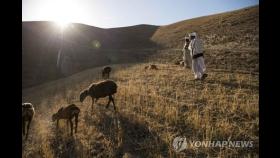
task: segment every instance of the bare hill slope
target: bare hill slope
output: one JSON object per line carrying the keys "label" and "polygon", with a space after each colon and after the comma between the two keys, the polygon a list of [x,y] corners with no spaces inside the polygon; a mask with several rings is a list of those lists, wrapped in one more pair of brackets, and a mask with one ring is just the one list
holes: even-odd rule
{"label": "bare hill slope", "polygon": [[[64,32],[63,49],[63,54],[69,58],[65,58],[68,71],[64,74],[67,76],[89,68],[118,63],[123,63],[149,61],[167,62],[172,63],[181,57],[181,49],[183,45],[183,38],[185,34],[196,30],[205,43],[206,53],[206,61],[208,66],[216,68],[235,70],[239,69],[254,72],[258,72],[258,68],[259,20],[259,7],[256,6],[235,11],[213,15],[187,20],[164,26],[140,25],[126,27],[106,29],[80,24],[72,24],[72,27],[67,28]],[[61,47],[61,40],[60,31],[52,22],[23,22],[22,27],[22,45],[23,67],[22,76],[23,80],[22,84],[24,88],[29,87],[57,79],[62,77],[58,72],[56,65],[58,53]]]}

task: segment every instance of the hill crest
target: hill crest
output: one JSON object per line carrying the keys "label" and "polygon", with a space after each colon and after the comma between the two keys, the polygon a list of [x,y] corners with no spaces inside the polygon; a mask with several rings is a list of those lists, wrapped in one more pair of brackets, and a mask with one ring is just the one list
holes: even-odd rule
{"label": "hill crest", "polygon": [[259,35],[259,29],[258,25],[259,21],[259,7],[256,6],[248,8],[242,9],[235,11],[206,16],[187,20],[164,26],[157,26],[144,24],[117,28],[111,28],[105,29],[78,23],[73,23],[73,27],[67,28],[64,32],[63,44],[62,45],[60,30],[50,22],[46,21],[40,22],[22,22],[22,53],[23,58],[22,83],[23,87],[29,87],[53,80],[63,77],[59,73],[56,66],[59,49],[62,49],[65,56],[69,56],[71,60],[65,61],[71,68],[64,73],[64,76],[68,76],[86,69],[111,64],[135,62],[142,62],[146,60],[151,60],[149,57],[155,54],[160,54],[157,58],[161,57],[160,50],[173,49],[173,56],[171,51],[168,56],[168,61],[173,61],[180,53],[179,49],[181,49],[184,43],[182,40],[186,33],[197,31],[205,44],[205,48],[211,51],[214,49],[224,51],[229,50],[258,49]]}

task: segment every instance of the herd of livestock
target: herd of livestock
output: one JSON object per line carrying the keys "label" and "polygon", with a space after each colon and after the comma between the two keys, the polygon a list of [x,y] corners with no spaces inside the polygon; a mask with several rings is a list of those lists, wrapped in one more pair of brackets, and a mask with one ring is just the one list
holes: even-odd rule
{"label": "herd of livestock", "polygon": [[[116,108],[113,96],[117,91],[117,84],[113,81],[108,79],[112,68],[108,66],[107,66],[102,69],[102,76],[104,80],[100,82],[96,83],[92,83],[88,88],[83,90],[80,94],[80,102],[84,101],[87,96],[91,97],[92,101],[92,111],[93,109],[94,103],[100,98],[109,97],[109,100],[106,106],[107,109],[112,101],[114,108],[116,112]],[[56,121],[56,128],[58,128],[60,118],[61,119],[67,120],[67,126],[70,122],[71,131],[71,135],[73,135],[73,123],[72,121],[74,117],[75,119],[75,134],[77,131],[78,123],[78,119],[80,112],[80,108],[78,107],[74,104],[70,104],[65,107],[61,107],[56,113],[52,115],[52,122]],[[33,105],[31,104],[33,103],[22,103],[22,133],[26,140],[27,139],[30,127],[30,124],[35,114],[35,110]],[[157,70],[157,66],[152,64],[145,67],[145,69],[152,69]]]}

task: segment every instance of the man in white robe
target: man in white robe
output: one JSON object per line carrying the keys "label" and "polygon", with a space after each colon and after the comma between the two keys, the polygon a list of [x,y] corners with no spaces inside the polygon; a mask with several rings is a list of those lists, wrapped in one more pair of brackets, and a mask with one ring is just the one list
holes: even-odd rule
{"label": "man in white robe", "polygon": [[201,38],[200,40],[195,32],[194,32],[190,34],[190,40],[191,40],[189,45],[188,48],[190,51],[190,55],[192,59],[192,70],[194,74],[195,80],[204,80],[207,76],[206,71],[206,67],[204,61],[203,52],[204,52],[203,48],[203,44],[201,40]]}

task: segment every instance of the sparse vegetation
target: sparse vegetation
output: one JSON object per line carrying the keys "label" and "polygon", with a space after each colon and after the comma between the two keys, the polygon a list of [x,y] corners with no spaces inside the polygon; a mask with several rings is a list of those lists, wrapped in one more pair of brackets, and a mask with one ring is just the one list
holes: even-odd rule
{"label": "sparse vegetation", "polygon": [[[155,73],[152,71],[146,71],[142,69],[142,64],[134,65],[116,65],[116,71],[112,74],[112,78],[117,81],[119,88],[118,93],[116,93],[116,104],[120,107],[117,113],[112,110],[105,110],[103,105],[107,102],[102,98],[99,104],[95,106],[93,115],[87,110],[88,106],[80,106],[81,110],[80,132],[70,139],[62,134],[54,132],[49,119],[53,110],[58,108],[56,106],[50,107],[47,105],[59,105],[77,101],[75,96],[79,96],[78,91],[90,82],[100,80],[94,76],[98,73],[98,69],[88,70],[59,81],[28,89],[23,92],[24,96],[23,100],[30,100],[37,103],[39,107],[37,121],[31,133],[32,139],[24,142],[23,151],[24,157],[32,157],[31,155],[40,152],[41,155],[54,155],[50,157],[66,156],[71,154],[80,157],[104,156],[113,157],[127,153],[142,157],[177,157],[194,156],[203,157],[207,156],[216,157],[241,157],[239,156],[256,157],[258,154],[258,122],[259,118],[258,111],[258,75],[247,73],[226,72],[214,69],[208,70],[211,72],[206,80],[202,82],[192,82],[193,77],[191,71],[177,66],[162,64],[159,66],[162,68]],[[172,144],[174,137],[179,135],[184,136],[191,140],[250,140],[254,141],[254,148],[214,149],[200,148],[198,149],[188,149],[180,153],[176,153],[173,149]],[[44,94],[29,93],[38,89],[36,88],[43,89]],[[85,104],[90,104],[91,100],[86,98]],[[54,86],[59,84],[59,90]],[[33,146],[34,142],[38,145]]]}
{"label": "sparse vegetation", "polygon": [[[125,50],[127,54],[138,51],[140,55],[149,52],[146,58],[130,64],[117,63],[110,65],[115,68],[110,77],[118,87],[118,92],[114,94],[115,102],[118,107],[117,112],[111,108],[106,109],[104,105],[109,104],[105,98],[92,96],[100,99],[96,106],[92,106],[92,113],[87,105],[95,103],[88,96],[89,92],[85,91],[81,98],[80,91],[92,83],[99,83],[103,81],[100,76],[101,67],[88,69],[67,77],[35,86],[23,89],[22,102],[32,102],[36,107],[36,113],[35,120],[30,129],[30,139],[23,141],[23,158],[44,157],[48,158],[57,157],[139,157],[157,158],[168,157],[172,158],[195,157],[218,157],[222,158],[233,157],[259,157],[259,75],[258,70],[259,66],[258,59],[258,6],[248,9],[189,20],[170,25],[159,27],[150,39],[158,44],[159,49],[135,50],[129,49]],[[191,70],[175,64],[180,64],[182,54],[181,49],[184,44],[177,41],[187,33],[184,31],[197,31],[206,45],[205,59],[208,76],[204,81],[193,81],[193,74]],[[247,148],[200,148],[190,147],[180,152],[175,152],[172,143],[175,136],[184,136],[187,140],[198,141],[224,140],[239,141],[253,141],[253,147]],[[79,123],[79,132],[72,137],[61,131],[66,129],[66,123],[62,121],[60,130],[56,130],[50,118],[63,105],[75,103],[80,110]],[[159,69],[155,71],[146,71],[146,66],[154,65]],[[133,29],[131,27],[126,33],[135,30],[139,31],[142,26],[138,26]],[[243,34],[241,38],[233,33]],[[199,30],[193,30],[199,26]]]}

